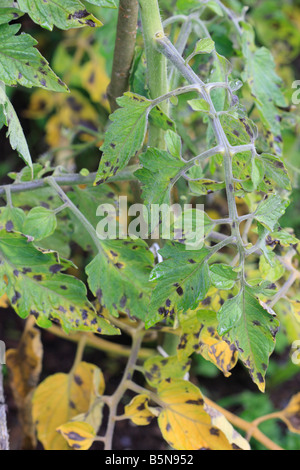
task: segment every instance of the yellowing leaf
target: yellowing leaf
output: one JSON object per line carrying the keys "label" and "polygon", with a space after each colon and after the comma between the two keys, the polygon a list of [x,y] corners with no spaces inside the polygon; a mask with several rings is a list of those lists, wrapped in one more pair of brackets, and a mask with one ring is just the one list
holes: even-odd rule
{"label": "yellowing leaf", "polygon": [[179,317],[183,332],[178,347],[178,357],[180,359],[195,352],[202,355],[205,359],[216,365],[223,373],[226,378],[231,375],[230,370],[234,368],[238,360],[238,352],[235,346],[227,342],[219,336],[217,329],[218,323],[216,313],[208,310],[201,310],[201,306],[200,309],[195,311],[189,311]]}
{"label": "yellowing leaf", "polygon": [[56,429],[66,440],[68,444],[72,449],[77,450],[88,450],[92,445],[96,436],[96,434],[92,426],[87,423],[74,421],[65,424]]}
{"label": "yellowing leaf", "polygon": [[73,418],[82,413],[87,413],[95,403],[96,398],[103,394],[105,385],[103,375],[99,368],[94,365],[83,362],[81,362],[76,369],[74,373],[67,374],[59,373],[49,377],[39,385],[34,395],[33,404],[33,414],[37,429],[39,439],[46,450],[66,450],[69,448],[64,438],[56,431],[58,427],[67,423]]}
{"label": "yellowing leaf", "polygon": [[161,382],[170,378],[177,379],[183,379],[189,371],[191,364],[191,360],[185,357],[179,360],[177,356],[172,356],[165,358],[161,356],[155,356],[150,358],[146,361],[144,365],[145,375],[147,381],[151,386],[155,387]]}
{"label": "yellowing leaf", "polygon": [[125,415],[134,423],[139,426],[145,426],[150,424],[152,420],[155,416],[149,408],[149,399],[147,395],[139,395],[134,397],[130,404],[125,407]]}
{"label": "yellowing leaf", "polygon": [[91,61],[86,63],[82,68],[81,76],[84,88],[88,91],[93,102],[100,103],[109,110],[109,105],[106,92],[107,92],[107,88],[110,82],[110,80],[106,72],[105,67],[104,61],[100,58],[96,61]]}
{"label": "yellowing leaf", "polygon": [[22,448],[28,450],[36,448],[36,441],[34,425],[32,417],[32,395],[38,383],[39,378],[42,366],[43,349],[40,337],[40,331],[35,328],[29,328],[24,331],[21,340],[17,349],[8,350],[6,356],[6,363],[9,370],[10,379],[10,383],[16,405],[18,409],[18,413],[23,435],[23,439]]}
{"label": "yellowing leaf", "polygon": [[38,119],[45,118],[52,110],[55,104],[55,94],[43,89],[38,89],[33,92],[30,98],[29,108],[24,112],[25,117],[31,119]]}
{"label": "yellowing leaf", "polygon": [[5,294],[1,297],[0,298],[0,308],[8,308],[10,304],[9,300],[6,294]]}
{"label": "yellowing leaf", "polygon": [[163,382],[158,388],[158,396],[162,403],[163,409],[159,416],[158,421],[160,429],[164,438],[169,444],[173,448],[177,450],[232,450],[232,447],[223,432],[213,425],[211,418],[205,410],[203,398],[198,388],[194,385],[183,380],[172,380]]}
{"label": "yellowing leaf", "polygon": [[214,425],[223,432],[234,449],[239,450],[251,450],[249,442],[245,439],[235,430],[231,424],[225,417],[221,412],[210,406],[209,407],[206,403],[205,408],[206,410],[211,417],[213,426]]}
{"label": "yellowing leaf", "polygon": [[294,433],[300,434],[300,393],[299,393],[294,396],[293,396],[288,405],[282,412],[278,413],[278,417],[284,421],[288,427],[289,430]]}

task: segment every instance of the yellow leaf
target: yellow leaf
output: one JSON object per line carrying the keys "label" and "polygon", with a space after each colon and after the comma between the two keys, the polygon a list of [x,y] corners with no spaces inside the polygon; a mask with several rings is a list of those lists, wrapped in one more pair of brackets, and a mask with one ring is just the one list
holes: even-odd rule
{"label": "yellow leaf", "polygon": [[88,450],[92,445],[96,436],[95,431],[92,426],[87,423],[83,422],[71,421],[57,428],[57,432],[59,432],[66,440],[68,444],[72,449],[77,450]]}
{"label": "yellow leaf", "polygon": [[0,298],[0,308],[8,308],[10,304],[9,300],[6,294],[5,294],[1,297]]}
{"label": "yellow leaf", "polygon": [[29,108],[24,112],[24,116],[29,119],[38,119],[45,118],[52,110],[55,105],[55,93],[52,93],[47,90],[41,89],[36,90],[38,91],[33,92],[30,98]]}
{"label": "yellow leaf", "polygon": [[42,365],[43,350],[40,335],[40,331],[34,328],[29,328],[24,331],[21,340],[17,349],[8,350],[6,356],[6,363],[9,370],[10,383],[16,405],[18,409],[18,413],[23,435],[23,439],[22,448],[27,450],[34,449],[36,445],[35,429],[32,417],[32,395],[38,383]]}
{"label": "yellow leaf", "polygon": [[46,450],[66,450],[69,448],[66,441],[61,435],[57,433],[56,429],[66,423],[79,414],[88,413],[94,404],[97,397],[103,395],[105,384],[103,375],[99,368],[94,365],[83,362],[81,362],[76,369],[74,373],[67,374],[59,373],[49,377],[42,383],[38,387],[34,395],[33,404],[33,414],[37,429],[39,439]]}
{"label": "yellow leaf", "polygon": [[85,64],[82,68],[82,73],[81,75],[83,84],[83,88],[87,90],[91,97],[92,101],[97,103],[101,103],[105,108],[109,109],[109,106],[107,98],[107,88],[110,82],[110,80],[106,72],[105,68],[105,64],[102,58],[100,56],[97,61],[93,60]]}
{"label": "yellow leaf", "polygon": [[235,430],[231,424],[225,417],[221,412],[212,407],[205,404],[205,408],[212,420],[212,424],[223,432],[234,449],[239,450],[251,450],[249,442],[245,439]]}
{"label": "yellow leaf", "polygon": [[282,412],[278,413],[278,417],[283,420],[286,424],[289,430],[294,433],[300,434],[300,393],[299,393],[294,396],[293,396],[288,405]]}
{"label": "yellow leaf", "polygon": [[190,355],[195,352],[201,354],[204,358],[217,366],[223,373],[226,378],[231,375],[230,370],[234,368],[238,360],[238,352],[234,346],[224,341],[217,332],[218,321],[215,312],[207,310],[201,310],[202,305],[200,309],[182,314],[179,317],[183,332],[178,347],[178,356],[180,360],[186,355]]}
{"label": "yellow leaf", "polygon": [[145,426],[150,424],[152,420],[155,416],[149,408],[149,399],[147,395],[139,395],[134,397],[130,404],[125,407],[125,415],[134,423],[139,426]]}
{"label": "yellow leaf", "polygon": [[158,388],[158,396],[162,403],[162,411],[159,416],[158,421],[160,429],[164,438],[169,444],[173,448],[177,450],[232,450],[232,447],[224,433],[212,424],[211,416],[205,411],[203,398],[199,390],[195,385],[183,380],[172,380],[161,383]]}

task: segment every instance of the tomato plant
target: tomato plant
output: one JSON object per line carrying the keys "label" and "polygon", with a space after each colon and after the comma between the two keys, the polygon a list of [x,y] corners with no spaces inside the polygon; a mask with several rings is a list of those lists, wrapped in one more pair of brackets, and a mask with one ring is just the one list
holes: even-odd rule
{"label": "tomato plant", "polygon": [[[166,448],[178,450],[249,450],[253,441],[273,451],[282,448],[257,427],[272,418],[284,421],[290,433],[299,434],[300,397],[295,389],[285,407],[248,420],[232,413],[210,398],[210,390],[194,377],[196,367],[207,363],[226,378],[234,376],[236,368],[244,368],[258,391],[264,393],[268,384],[266,376],[278,333],[291,354],[294,370],[298,371],[299,305],[299,241],[293,229],[280,224],[289,206],[293,206],[292,190],[297,170],[285,151],[297,143],[298,117],[293,99],[267,45],[273,49],[274,39],[271,32],[264,38],[262,23],[247,13],[242,1],[87,0],[3,0],[0,7],[0,127],[7,128],[7,138],[25,166],[7,174],[10,178],[0,188],[0,300],[2,308],[12,307],[25,322],[23,334],[17,347],[6,352],[7,368],[23,434],[23,448],[36,448],[38,440],[45,450],[87,450],[96,444],[107,450],[113,449],[117,423],[128,420],[142,428],[146,440],[147,428],[156,421]],[[74,363],[69,373],[61,372],[58,360],[56,373],[42,378],[42,330],[78,344]],[[36,160],[13,104],[12,87],[39,88],[31,93],[25,116],[43,123],[48,150]],[[118,364],[117,356],[129,358],[116,387],[107,382],[111,375],[95,364],[83,360],[87,350],[105,351],[112,371]],[[19,33],[29,22],[47,30],[44,41],[60,36],[50,63],[39,51],[39,43],[27,32]],[[297,35],[292,27],[289,36],[297,55]],[[285,17],[278,19],[278,29],[286,27]],[[0,444],[7,448],[5,435]],[[253,23],[258,25],[258,39]]]}

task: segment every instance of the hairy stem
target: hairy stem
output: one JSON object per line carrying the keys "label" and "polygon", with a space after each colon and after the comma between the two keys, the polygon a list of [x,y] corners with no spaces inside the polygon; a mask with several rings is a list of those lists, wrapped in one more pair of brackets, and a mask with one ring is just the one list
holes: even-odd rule
{"label": "hairy stem", "polygon": [[[80,174],[68,174],[61,176],[52,176],[53,180],[57,183],[58,186],[72,186],[89,184],[93,184],[96,177],[96,173],[91,173],[87,176],[83,176]],[[48,184],[47,178],[40,179],[26,182],[14,183],[9,186],[10,193],[19,193],[23,192],[30,191],[42,188]],[[139,165],[131,165],[116,175],[108,179],[106,183],[112,182],[129,181],[137,179],[133,174],[139,169]],[[5,186],[0,186],[0,196],[5,195],[7,190],[7,185]]]}
{"label": "hairy stem", "polygon": [[130,71],[134,55],[136,37],[138,14],[138,4],[137,0],[120,0],[118,22],[113,64],[111,79],[107,92],[112,113],[117,109],[118,105],[116,99],[124,94],[128,90],[129,84]]}
{"label": "hairy stem", "polygon": [[[148,83],[151,98],[154,99],[169,92],[167,69],[167,62],[165,57],[156,49],[155,38],[157,34],[163,35],[163,27],[159,9],[158,0],[139,0],[146,54]],[[164,131],[151,124],[149,131],[149,145],[156,148],[165,149],[164,135]],[[164,102],[161,106],[163,111],[168,115],[168,103]]]}

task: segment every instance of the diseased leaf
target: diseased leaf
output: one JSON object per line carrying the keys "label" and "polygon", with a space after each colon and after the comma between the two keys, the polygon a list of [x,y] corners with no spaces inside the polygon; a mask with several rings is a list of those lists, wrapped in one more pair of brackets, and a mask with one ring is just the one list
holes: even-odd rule
{"label": "diseased leaf", "polygon": [[89,450],[93,443],[96,436],[95,431],[92,426],[87,423],[76,421],[71,421],[62,425],[57,428],[57,432],[59,432],[67,442],[70,448],[74,450]]}
{"label": "diseased leaf", "polygon": [[280,195],[276,194],[269,197],[267,195],[259,206],[255,213],[255,219],[259,221],[262,225],[271,231],[274,231],[278,221],[284,214],[289,204],[289,200],[282,199]]}
{"label": "diseased leaf", "polygon": [[23,16],[24,13],[16,8],[8,7],[0,7],[0,25],[9,23],[10,21],[15,20]]}
{"label": "diseased leaf", "polygon": [[55,74],[50,68],[48,63],[34,46],[37,44],[37,41],[27,34],[16,35],[20,29],[21,25],[15,24],[13,25],[0,25],[0,32],[1,41],[0,46],[0,80],[9,86],[20,84],[27,87],[31,87],[36,86],[55,91],[62,92],[68,91],[66,85]]}
{"label": "diseased leaf", "polygon": [[205,258],[209,255],[209,251],[206,247],[196,251],[187,251],[185,246],[174,242],[166,246],[160,252],[166,260],[156,266],[152,272],[151,281],[155,282],[155,286],[152,295],[149,311],[147,326],[151,326],[157,322],[159,317],[163,318],[188,309],[197,307],[200,301],[204,299],[210,286],[208,266]]}
{"label": "diseased leaf", "polygon": [[135,424],[139,426],[145,426],[149,425],[155,416],[149,408],[149,397],[146,395],[139,395],[134,397],[130,404],[125,407],[125,416],[129,419]]}
{"label": "diseased leaf", "polygon": [[44,1],[36,0],[18,0],[19,7],[24,12],[28,13],[31,18],[34,22],[51,31],[55,25],[56,26],[61,29],[66,30],[72,28],[76,28],[84,26],[96,27],[102,25],[102,23],[87,11],[83,3],[79,0],[42,0]]}
{"label": "diseased leaf", "polygon": [[285,167],[283,162],[277,157],[273,155],[262,153],[258,158],[263,165],[266,177],[277,184],[281,189],[291,190],[291,182],[287,171]]}
{"label": "diseased leaf", "polygon": [[223,432],[234,449],[239,450],[251,450],[250,446],[248,441],[239,434],[221,412],[210,406],[209,407],[206,403],[205,408],[212,420],[212,424]]}
{"label": "diseased leaf", "polygon": [[274,134],[275,139],[278,143],[282,143],[280,124],[280,119],[278,119],[278,111],[277,106],[282,107],[286,107],[286,102],[282,90],[282,81],[276,73],[274,60],[270,51],[264,47],[258,48],[255,45],[254,31],[250,24],[243,23],[244,32],[242,37],[243,45],[243,52],[246,62],[246,66],[243,75],[243,79],[248,82],[249,86],[254,97],[265,126]]}
{"label": "diseased leaf", "polygon": [[149,385],[155,387],[163,381],[171,378],[176,379],[183,379],[189,371],[191,364],[191,360],[185,357],[179,360],[177,356],[171,356],[166,358],[159,356],[154,356],[146,361],[144,365],[145,376]]}
{"label": "diseased leaf", "polygon": [[0,208],[0,230],[4,229],[8,232],[16,231],[17,232],[21,232],[23,227],[24,219],[25,221],[26,216],[23,210],[15,207],[8,206]]}
{"label": "diseased leaf", "polygon": [[130,158],[134,156],[140,149],[144,141],[147,127],[148,117],[152,106],[152,102],[144,97],[128,92],[117,100],[120,107],[110,117],[112,123],[106,133],[104,143],[101,149],[103,153],[97,175],[95,184],[101,184],[126,166]]}
{"label": "diseased leaf", "polygon": [[147,317],[151,288],[148,282],[153,265],[153,255],[148,248],[146,243],[142,240],[107,240],[101,242],[102,250],[92,261],[86,268],[90,288],[101,304],[105,306],[113,316],[118,316],[119,312],[123,312],[133,318],[137,318],[145,321]]}
{"label": "diseased leaf", "polygon": [[213,425],[209,414],[205,411],[203,398],[199,390],[195,385],[183,380],[171,380],[165,381],[160,384],[157,391],[160,399],[164,404],[163,409],[158,418],[158,423],[161,431],[164,438],[173,449],[180,450],[232,450],[232,447],[223,433]]}
{"label": "diseased leaf", "polygon": [[[73,373],[67,374],[60,373],[50,376],[40,384],[35,393],[33,399],[33,415],[37,430],[38,438],[43,445],[45,450],[66,450],[70,449],[66,441],[62,435],[57,432],[57,429],[82,413],[88,413],[91,408],[95,405],[97,398],[103,394],[105,386],[104,378],[102,373],[99,368],[92,364],[81,362]],[[96,406],[102,406],[101,400]],[[98,427],[102,424],[99,421]]]}
{"label": "diseased leaf", "polygon": [[18,416],[22,430],[22,448],[28,450],[32,450],[36,448],[36,440],[35,429],[32,417],[32,395],[37,386],[42,368],[43,349],[41,341],[41,332],[35,328],[29,328],[24,331],[17,349],[11,349],[6,352],[6,362],[9,372],[11,389],[13,393],[15,403],[18,409]]}
{"label": "diseased leaf", "polygon": [[[258,300],[252,293],[249,288],[244,288],[238,296],[225,302],[218,316],[220,323],[219,330],[222,335],[228,330],[228,338],[230,342],[234,344],[239,352],[239,357],[247,368],[253,381],[258,387],[260,391],[264,392],[265,388],[265,377],[269,362],[269,358],[275,347],[275,339],[279,328],[279,324],[278,320],[267,312],[262,306]],[[230,320],[226,319],[226,315],[230,315]],[[225,340],[228,340],[226,335]]]}
{"label": "diseased leaf", "polygon": [[44,253],[38,249],[22,235],[17,233],[8,233],[2,229],[0,233],[0,295],[7,293],[12,306],[21,318],[27,318],[30,314],[35,316],[37,324],[42,327],[47,328],[52,325],[52,320],[60,324],[67,333],[71,330],[86,331],[92,331],[104,334],[116,334],[120,333],[109,322],[97,314],[94,308],[87,298],[86,286],[75,277],[61,273],[71,264],[61,259],[53,252]]}
{"label": "diseased leaf", "polygon": [[179,315],[179,319],[182,330],[182,334],[177,348],[179,360],[194,353],[201,354],[205,359],[216,365],[223,373],[226,378],[231,375],[230,371],[235,367],[238,359],[238,353],[234,344],[230,344],[220,337],[217,331],[218,323],[216,313],[212,311],[202,309],[202,305],[198,310],[192,311],[184,312]]}

